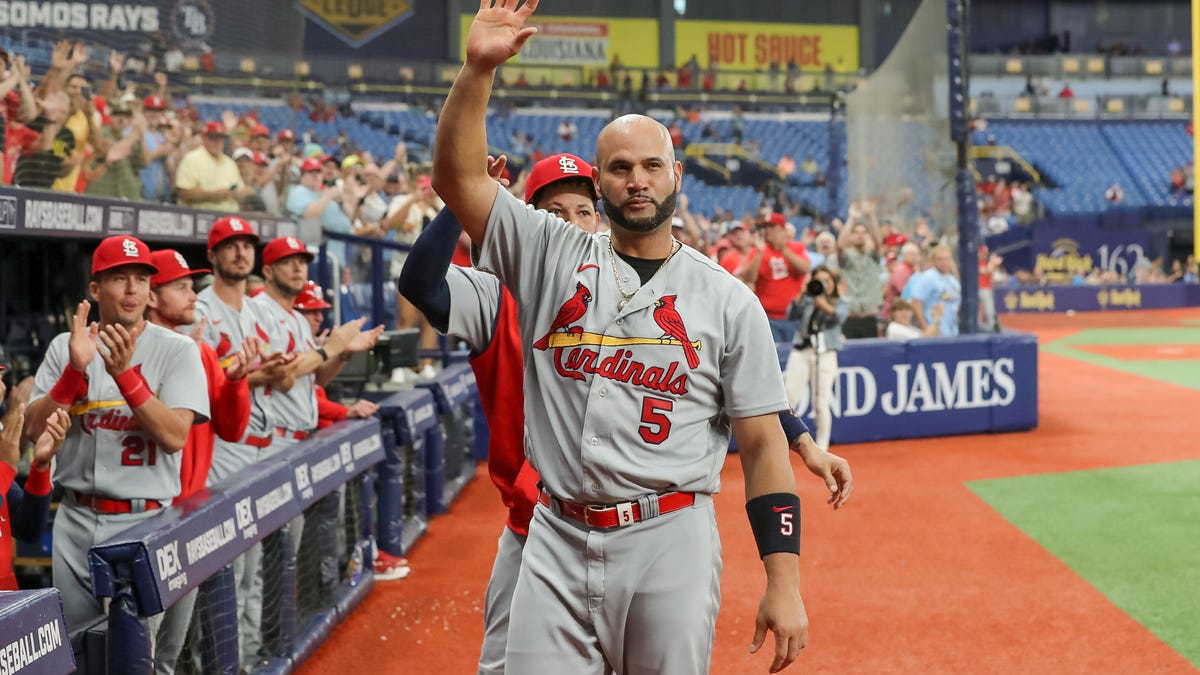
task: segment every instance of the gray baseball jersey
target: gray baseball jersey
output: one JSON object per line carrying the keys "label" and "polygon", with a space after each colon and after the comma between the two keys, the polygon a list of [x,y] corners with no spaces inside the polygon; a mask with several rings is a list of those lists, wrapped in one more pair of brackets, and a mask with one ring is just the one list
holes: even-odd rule
{"label": "gray baseball jersey", "polygon": [[[586,503],[627,501],[652,492],[675,490],[711,494],[719,490],[719,473],[727,454],[731,429],[729,418],[749,417],[787,409],[787,400],[766,314],[751,291],[720,267],[690,247],[683,247],[640,289],[637,272],[611,252],[608,234],[591,235],[521,201],[499,189],[479,256],[479,267],[497,275],[517,299],[525,357],[526,453],[548,489],[560,498]],[[627,293],[636,291],[622,309],[616,276]]]}
{"label": "gray baseball jersey", "polygon": [[[295,310],[283,308],[265,292],[249,300],[255,306],[270,340],[270,352],[277,352],[302,354],[315,349],[315,341],[307,320]],[[318,417],[316,405],[315,373],[296,378],[289,391],[273,391],[271,395],[275,424],[290,431],[301,431],[310,432],[316,430]]]}
{"label": "gray baseball jersey", "polygon": [[[76,418],[56,459],[54,482],[72,490],[117,499],[145,498],[166,501],[175,498],[180,492],[180,454],[161,452],[150,434],[142,429],[121,394],[116,383],[106,370],[102,356],[98,352],[86,371],[89,382],[87,399],[71,406],[70,415]],[[169,408],[193,410],[198,424],[209,418],[207,382],[197,346],[190,338],[148,322],[137,339],[130,365],[140,372],[152,392]],[[37,372],[33,401],[49,393],[69,362],[69,332],[54,337]]]}
{"label": "gray baseball jersey", "polygon": [[470,269],[452,265],[447,272],[446,279],[450,292],[451,299],[447,333],[465,339],[477,352],[485,349],[491,341],[495,331],[502,290],[499,280],[493,275]]}
{"label": "gray baseball jersey", "polygon": [[[233,309],[217,296],[213,287],[209,286],[197,295],[196,312],[197,321],[207,317],[200,338],[215,350],[223,368],[227,366],[241,349],[246,336],[258,336],[263,344],[264,354],[268,353],[266,347],[269,337],[255,304],[248,298],[244,300],[240,311]],[[263,436],[274,430],[274,424],[270,396],[264,387],[251,388],[251,413],[246,434],[253,436]],[[232,444],[216,437],[217,452],[232,446],[245,447],[240,444]],[[180,328],[181,332],[187,332],[187,328]]]}

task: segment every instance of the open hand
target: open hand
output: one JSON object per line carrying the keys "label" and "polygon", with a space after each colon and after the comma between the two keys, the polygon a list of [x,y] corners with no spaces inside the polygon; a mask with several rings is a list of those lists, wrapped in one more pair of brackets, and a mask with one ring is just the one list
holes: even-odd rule
{"label": "open hand", "polygon": [[225,374],[228,379],[236,381],[244,378],[251,370],[252,365],[258,360],[260,349],[259,339],[255,336],[250,336],[243,341],[241,350],[235,354],[232,362],[225,369]]}
{"label": "open hand", "polygon": [[108,324],[99,335],[99,339],[104,345],[106,349],[100,351],[108,373],[115,378],[129,369],[131,360],[136,346],[136,338],[138,331],[129,331],[121,324]]}
{"label": "open hand", "polygon": [[769,630],[775,633],[775,654],[768,672],[773,673],[780,672],[792,663],[806,645],[808,640],[808,621],[802,598],[797,587],[773,586],[768,581],[768,587],[761,600],[756,618],[756,629],[750,649],[750,653],[756,653],[761,647]]}
{"label": "open hand", "polygon": [[502,178],[507,162],[507,156],[502,154],[498,157],[494,157],[488,154],[487,161],[487,173],[492,179],[498,181],[503,187],[508,187],[510,183],[509,180]]}
{"label": "open hand", "polygon": [[21,440],[25,417],[25,404],[10,406],[9,413],[5,416],[3,428],[0,432],[0,462],[7,464],[16,470],[20,458]]}
{"label": "open hand", "polygon": [[495,7],[491,6],[494,0],[481,0],[479,10],[470,27],[466,43],[466,63],[487,70],[495,69],[517,54],[525,42],[536,32],[536,28],[525,26],[525,22],[538,5],[538,0],[526,0],[523,6],[517,8],[519,0],[495,0]]}
{"label": "open hand", "polygon": [[853,480],[848,461],[819,447],[813,440],[810,434],[805,433],[798,437],[790,448],[800,455],[809,471],[823,481],[831,493],[827,503],[838,509],[846,503],[853,488]]}
{"label": "open hand", "polygon": [[360,399],[348,407],[347,417],[352,418],[368,418],[375,414],[379,409],[378,405],[365,399]]}
{"label": "open hand", "polygon": [[84,372],[95,357],[99,327],[96,321],[88,324],[87,319],[91,306],[89,301],[85,300],[78,305],[72,320],[71,334],[68,343],[70,367],[79,372]]}
{"label": "open hand", "polygon": [[71,425],[71,419],[66,410],[57,409],[47,419],[44,431],[38,438],[35,446],[34,457],[34,463],[38,469],[45,471],[49,469],[51,461],[61,448],[65,440],[66,435]]}

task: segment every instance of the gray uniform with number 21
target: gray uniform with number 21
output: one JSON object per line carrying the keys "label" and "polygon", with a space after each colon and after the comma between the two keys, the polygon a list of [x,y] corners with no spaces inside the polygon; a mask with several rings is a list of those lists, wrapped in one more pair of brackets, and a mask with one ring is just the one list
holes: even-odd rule
{"label": "gray uniform with number 21", "polygon": [[[731,435],[730,417],[752,417],[787,409],[786,395],[766,315],[747,287],[692,248],[684,247],[639,290],[637,272],[609,252],[608,234],[590,235],[499,190],[479,256],[479,268],[495,273],[516,298],[525,355],[526,453],[550,494],[572,502],[613,504],[668,491],[696,492],[694,506],[615,529],[595,530],[537,507],[514,595],[506,667],[519,673],[707,673],[719,604],[720,546],[712,505]],[[615,275],[628,292],[638,289],[622,310]]]}
{"label": "gray uniform with number 21", "polygon": [[[89,381],[87,400],[71,406],[72,425],[55,460],[54,482],[72,491],[115,500],[148,499],[169,502],[180,493],[179,453],[167,453],[158,448],[150,434],[141,428],[106,368],[102,357],[98,352],[86,370]],[[103,615],[103,605],[92,594],[87,550],[157,512],[103,515],[77,504],[69,492],[56,516],[53,531],[53,584],[60,589],[68,626],[75,628]],[[136,340],[130,366],[138,368],[153,394],[169,408],[193,410],[196,424],[209,419],[207,384],[197,345],[189,338],[148,322]],[[69,333],[63,333],[53,340],[38,371],[31,402],[48,394],[69,362]]]}

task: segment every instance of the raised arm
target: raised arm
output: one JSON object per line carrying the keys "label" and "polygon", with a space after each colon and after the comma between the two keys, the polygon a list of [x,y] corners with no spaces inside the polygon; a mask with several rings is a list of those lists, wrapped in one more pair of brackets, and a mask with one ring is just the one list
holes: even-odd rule
{"label": "raised arm", "polygon": [[525,26],[525,22],[537,6],[539,0],[528,0],[518,9],[518,0],[496,0],[496,6],[491,6],[493,0],[481,0],[479,10],[470,27],[466,44],[466,60],[443,104],[435,138],[432,181],[434,189],[461,222],[464,229],[476,245],[482,244],[488,218],[498,187],[488,174],[480,158],[487,154],[486,113],[496,69],[519,52],[525,41],[536,32],[536,28]]}

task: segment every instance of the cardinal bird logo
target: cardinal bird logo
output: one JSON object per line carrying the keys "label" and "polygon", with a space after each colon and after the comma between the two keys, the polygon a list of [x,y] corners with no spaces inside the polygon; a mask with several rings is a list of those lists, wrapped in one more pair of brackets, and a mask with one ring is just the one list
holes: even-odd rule
{"label": "cardinal bird logo", "polygon": [[533,347],[539,350],[546,350],[549,346],[550,337],[555,333],[563,329],[573,333],[581,333],[582,329],[578,327],[568,327],[584,315],[592,299],[591,291],[581,283],[577,282],[575,294],[562,305],[556,316],[548,333],[536,342]]}
{"label": "cardinal bird logo", "polygon": [[256,331],[261,340],[265,343],[269,343],[269,337],[265,330],[256,322],[255,327]]}
{"label": "cardinal bird logo", "polygon": [[216,350],[218,357],[224,357],[228,355],[232,348],[232,343],[227,333],[222,332]]}
{"label": "cardinal bird logo", "polygon": [[294,336],[289,334],[288,344],[287,349],[285,353],[291,353],[295,352],[296,348],[296,344]]}
{"label": "cardinal bird logo", "polygon": [[665,336],[672,338],[681,342],[687,363],[691,369],[697,368],[700,361],[697,351],[687,334],[686,328],[675,306],[676,295],[665,295],[655,302],[655,309],[653,313],[654,320],[663,331]]}

